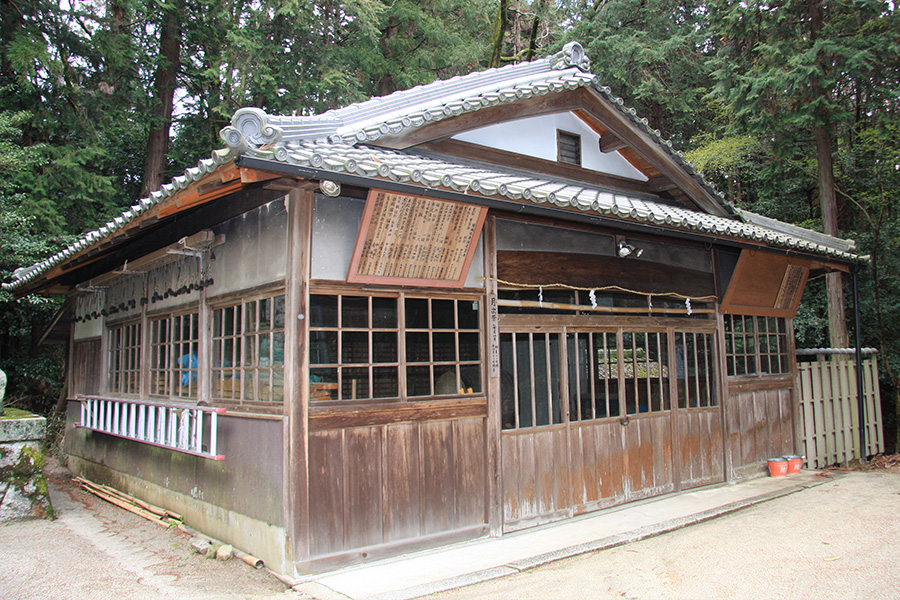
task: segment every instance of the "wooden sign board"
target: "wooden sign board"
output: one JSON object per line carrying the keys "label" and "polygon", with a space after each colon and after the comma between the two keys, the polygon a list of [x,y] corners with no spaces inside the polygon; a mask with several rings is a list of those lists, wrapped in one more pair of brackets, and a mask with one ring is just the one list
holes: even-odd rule
{"label": "wooden sign board", "polygon": [[726,313],[755,315],[760,316],[793,317],[801,298],[809,271],[809,261],[799,258],[773,252],[750,250],[744,249],[741,254],[729,284],[722,303],[722,311]]}
{"label": "wooden sign board", "polygon": [[348,282],[439,287],[463,287],[487,213],[487,208],[454,202],[393,193],[379,190],[370,190],[368,197],[347,278]]}

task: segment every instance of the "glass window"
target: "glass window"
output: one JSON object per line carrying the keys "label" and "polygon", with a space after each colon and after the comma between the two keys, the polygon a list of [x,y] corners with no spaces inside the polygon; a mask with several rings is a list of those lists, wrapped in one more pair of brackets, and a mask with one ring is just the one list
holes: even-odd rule
{"label": "glass window", "polygon": [[399,383],[398,298],[363,296],[337,296],[313,294],[310,298],[310,323],[309,344],[311,401],[356,400],[378,398],[396,398],[400,396]]}
{"label": "glass window", "polygon": [[481,344],[479,302],[474,300],[396,296],[368,296],[312,294],[310,300],[310,328],[311,400],[316,401],[427,397],[477,393],[481,392]]}
{"label": "glass window", "polygon": [[727,374],[731,376],[757,376],[789,373],[787,321],[783,318],[736,315],[724,315]]}
{"label": "glass window", "polygon": [[190,313],[154,319],[150,322],[151,335],[150,344],[150,395],[167,396],[185,398],[197,398],[198,338],[198,313]]}
{"label": "glass window", "polygon": [[118,394],[138,394],[140,390],[141,342],[141,322],[135,322],[111,327],[109,331],[109,391]]}
{"label": "glass window", "polygon": [[212,346],[212,397],[218,400],[241,402],[282,402],[284,398],[284,337],[285,301],[283,295],[272,297],[248,300],[236,305],[215,309],[212,314],[213,325]]}

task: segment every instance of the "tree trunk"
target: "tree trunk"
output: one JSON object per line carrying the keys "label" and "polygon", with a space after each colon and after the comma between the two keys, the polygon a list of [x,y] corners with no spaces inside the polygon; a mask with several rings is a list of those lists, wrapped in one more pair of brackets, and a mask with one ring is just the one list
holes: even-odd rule
{"label": "tree trunk", "polygon": [[165,170],[170,138],[174,97],[180,61],[181,40],[180,19],[182,15],[181,2],[177,2],[170,7],[166,7],[161,27],[158,65],[155,76],[154,89],[155,96],[144,168],[143,182],[141,195],[146,196],[161,187]]}
{"label": "tree trunk", "polygon": [[[818,167],[818,184],[824,232],[829,235],[838,236],[838,211],[834,177],[831,129],[828,125],[828,115],[824,109],[819,111],[818,122],[814,129]],[[834,348],[842,348],[850,346],[844,309],[843,277],[840,271],[827,274],[826,281],[830,346]],[[820,0],[808,0],[811,39],[816,41],[824,21],[823,8]],[[828,92],[821,89],[819,85],[814,83],[815,92],[820,95]],[[818,65],[821,70],[825,71],[824,59],[819,58]]]}
{"label": "tree trunk", "polygon": [[[815,131],[817,150],[820,205],[821,203],[823,227],[826,234],[834,236],[838,236],[837,208],[833,170],[832,148],[830,132],[824,126],[816,126]],[[849,338],[845,316],[842,272],[837,271],[828,274],[826,279],[830,346],[836,348],[849,347]]]}
{"label": "tree trunk", "polygon": [[508,26],[508,13],[507,15],[508,0],[500,0],[498,18],[494,27],[494,32],[492,38],[492,50],[489,65],[490,68],[496,68],[500,66],[504,38],[506,30]]}

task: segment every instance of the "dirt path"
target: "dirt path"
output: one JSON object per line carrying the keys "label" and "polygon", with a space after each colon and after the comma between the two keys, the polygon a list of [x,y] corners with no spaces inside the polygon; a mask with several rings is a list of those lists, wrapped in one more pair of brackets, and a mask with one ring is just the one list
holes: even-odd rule
{"label": "dirt path", "polygon": [[255,570],[239,560],[220,562],[203,558],[189,551],[190,536],[176,530],[168,530],[84,492],[69,481],[67,472],[54,465],[48,468],[53,504],[59,518],[52,522],[38,520],[12,523],[0,527],[0,598],[7,600],[53,599],[92,600],[144,600],[152,598],[204,600],[223,599],[292,599],[300,597],[268,572]]}
{"label": "dirt path", "polygon": [[545,600],[549,598],[582,599],[770,599],[814,598],[818,600],[897,599],[900,595],[900,472],[877,471],[837,473],[832,482],[656,538],[557,563],[507,578],[431,596],[435,600],[489,599]]}

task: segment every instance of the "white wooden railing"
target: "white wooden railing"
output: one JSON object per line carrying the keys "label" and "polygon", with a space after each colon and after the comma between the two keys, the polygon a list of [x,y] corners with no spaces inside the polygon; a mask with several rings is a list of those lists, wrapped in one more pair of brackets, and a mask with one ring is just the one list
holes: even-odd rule
{"label": "white wooden railing", "polygon": [[218,415],[226,413],[226,409],[203,406],[171,404],[90,396],[77,396],[81,405],[79,422],[74,426],[215,460],[224,460],[224,456],[217,453]]}
{"label": "white wooden railing", "polygon": [[[803,434],[801,442],[808,466],[816,469],[861,458],[859,431],[860,424],[855,349],[811,349],[798,351],[797,391],[800,397],[800,416]],[[867,348],[862,350],[862,390],[864,411],[865,455],[870,456],[884,451],[876,350]]]}

